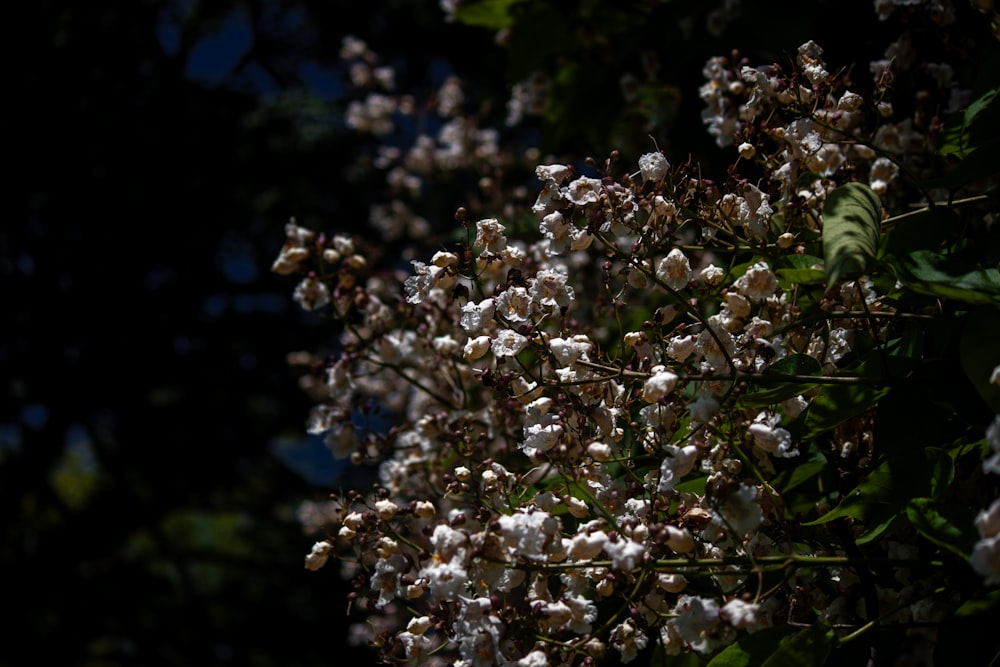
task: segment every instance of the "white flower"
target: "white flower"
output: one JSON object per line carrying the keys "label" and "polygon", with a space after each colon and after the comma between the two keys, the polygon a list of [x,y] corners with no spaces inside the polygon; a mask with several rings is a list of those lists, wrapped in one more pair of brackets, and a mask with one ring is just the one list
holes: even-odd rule
{"label": "white flower", "polygon": [[889,185],[897,176],[899,169],[898,165],[894,162],[885,157],[880,157],[872,162],[869,178],[869,183],[872,190],[877,194],[882,195],[886,194]]}
{"label": "white flower", "polygon": [[738,147],[738,152],[741,157],[745,159],[751,159],[756,153],[756,148],[751,144],[747,142],[742,142]]}
{"label": "white flower", "polygon": [[683,447],[679,447],[672,445],[668,445],[663,448],[666,453],[660,467],[660,477],[657,491],[662,492],[672,490],[681,479],[692,471],[697,460],[698,452],[697,445],[687,445]]}
{"label": "white flower", "polygon": [[376,502],[375,505],[375,510],[380,519],[387,521],[395,516],[399,509],[398,505],[393,500],[384,499]]}
{"label": "white flower", "polygon": [[611,637],[612,645],[621,655],[621,660],[624,664],[630,662],[636,658],[639,652],[645,648],[648,642],[647,636],[635,626],[633,622],[629,619],[617,626],[612,633]]}
{"label": "white flower", "polygon": [[491,297],[482,301],[477,304],[471,301],[466,303],[462,306],[462,313],[460,321],[461,325],[466,332],[472,334],[477,333],[493,317],[494,311],[494,301]]}
{"label": "white flower", "polygon": [[495,356],[499,357],[506,356],[515,356],[525,348],[529,343],[528,339],[524,336],[511,329],[504,329],[499,332],[496,338],[492,341],[491,348]]}
{"label": "white flower", "polygon": [[304,278],[296,287],[293,294],[293,300],[297,303],[304,309],[310,311],[318,309],[323,307],[330,303],[330,294],[328,286],[314,275],[309,275]]}
{"label": "white flower", "polygon": [[694,352],[696,345],[696,340],[691,334],[686,336],[672,338],[667,345],[667,356],[678,362],[683,362]]}
{"label": "white flower", "polygon": [[565,270],[541,269],[532,281],[529,291],[533,302],[537,303],[546,308],[557,308],[567,306],[575,297],[573,288],[567,284],[567,275]]}
{"label": "white flower", "polygon": [[515,662],[504,663],[504,667],[549,667],[548,659],[545,653],[540,650],[534,650]]}
{"label": "white flower", "polygon": [[413,259],[412,264],[416,273],[405,280],[404,286],[407,303],[417,304],[421,303],[428,298],[432,289],[437,287],[440,276],[444,273],[444,269],[435,265],[428,265]]}
{"label": "white flower", "polygon": [[657,278],[673,290],[677,291],[686,287],[692,276],[692,271],[688,259],[680,249],[674,248],[666,257],[660,260],[656,270],[656,274]]}
{"label": "white flower", "polygon": [[328,541],[319,541],[314,544],[310,553],[305,557],[305,568],[311,571],[316,571],[323,567],[328,560],[330,552],[333,546]]}
{"label": "white flower", "polygon": [[979,512],[975,520],[981,539],[977,541],[970,556],[970,563],[973,569],[980,575],[984,577],[984,583],[989,586],[1000,583],[1000,497],[991,504],[990,508]]}
{"label": "white flower", "polygon": [[567,188],[567,194],[570,200],[575,204],[581,206],[591,203],[598,203],[602,186],[602,182],[597,179],[581,176],[570,183]]}
{"label": "white flower", "polygon": [[736,344],[732,334],[720,327],[716,327],[711,331],[706,329],[699,334],[696,344],[696,349],[714,369],[721,369],[726,367],[728,363],[727,359],[732,357],[735,350]]}
{"label": "white flower", "polygon": [[429,501],[418,501],[416,504],[415,513],[419,518],[426,519],[432,518],[436,513],[436,509],[433,503]]}
{"label": "white flower", "polygon": [[606,461],[610,459],[611,453],[611,447],[607,444],[600,442],[594,442],[587,446],[587,454],[597,461]]}
{"label": "white flower", "polygon": [[744,275],[737,280],[734,286],[744,296],[753,301],[762,301],[773,295],[777,289],[778,285],[777,280],[766,262],[760,261],[749,267]]}
{"label": "white flower", "polygon": [[667,623],[672,626],[680,639],[696,651],[703,653],[711,651],[718,641],[711,637],[718,623],[720,611],[718,605],[711,599],[688,595],[682,595],[678,601],[672,612],[677,616]]}
{"label": "white flower", "polygon": [[718,498],[713,513],[718,524],[729,528],[737,533],[740,537],[746,536],[760,525],[763,520],[763,514],[760,506],[757,501],[758,492],[757,487],[741,483],[737,489],[731,491],[721,498]]}
{"label": "white flower", "polygon": [[738,197],[738,218],[749,234],[755,238],[763,238],[767,231],[773,211],[769,203],[769,196],[753,185],[748,185],[745,189],[742,197]]}
{"label": "white flower", "polygon": [[636,567],[646,551],[645,547],[639,543],[627,538],[621,538],[615,541],[608,540],[604,545],[604,550],[611,560],[613,569],[620,569],[624,571],[631,571]]}
{"label": "white flower", "polygon": [[651,375],[643,385],[642,399],[648,403],[654,403],[670,394],[674,389],[677,383],[678,379],[677,375],[669,371],[663,366],[654,366],[651,370]]}
{"label": "white flower", "polygon": [[558,211],[554,211],[544,216],[539,225],[539,230],[542,234],[549,242],[548,251],[553,254],[559,254],[565,251],[568,246],[572,243],[576,229],[573,225],[566,221],[562,213]]}
{"label": "white flower", "polygon": [[759,628],[762,623],[761,615],[762,611],[760,605],[746,602],[738,598],[734,598],[725,604],[722,608],[720,612],[721,617],[729,622],[733,627],[740,628],[746,628],[752,630]]}
{"label": "white flower", "polygon": [[981,537],[986,538],[993,537],[1000,534],[1000,498],[997,498],[987,510],[983,510],[978,513],[975,520],[976,527]]}
{"label": "white flower", "polygon": [[544,558],[560,529],[561,525],[559,520],[546,512],[538,510],[522,510],[510,515],[501,516],[498,520],[499,528],[507,549],[512,556],[538,560]]}
{"label": "white flower", "polygon": [[513,286],[508,288],[496,297],[495,304],[496,313],[509,322],[517,323],[529,321],[532,309],[532,299],[525,287]]}
{"label": "white flower", "polygon": [[587,361],[587,353],[592,349],[593,344],[587,336],[581,334],[568,338],[553,338],[547,342],[550,350],[562,366],[571,366],[577,363],[581,358]]}
{"label": "white flower", "polygon": [[814,84],[820,84],[829,76],[824,67],[824,63],[821,57],[823,50],[814,41],[811,40],[801,45],[798,50],[798,62],[809,81]]}
{"label": "white flower", "polygon": [[376,563],[374,572],[371,578],[370,587],[374,591],[378,591],[379,597],[375,604],[375,608],[382,608],[389,604],[394,599],[403,595],[401,576],[410,569],[410,563],[403,555],[397,554],[384,558],[379,558]]}
{"label": "white flower", "polygon": [[639,166],[643,179],[649,181],[660,181],[665,177],[670,167],[669,163],[663,154],[659,152],[651,152],[641,156],[638,161]]}
{"label": "white flower", "polygon": [[568,555],[578,560],[591,560],[599,555],[608,540],[607,534],[602,531],[596,531],[589,533],[584,529],[571,539],[568,551]]}
{"label": "white flower", "polygon": [[981,511],[977,516],[975,522],[981,538],[976,543],[970,556],[970,563],[972,567],[980,576],[984,577],[984,583],[989,586],[1000,583],[1000,497],[991,504],[989,509]]}
{"label": "white flower", "polygon": [[487,254],[500,254],[507,246],[507,237],[503,234],[505,227],[495,218],[479,220],[476,224],[477,233],[475,239],[474,246],[480,249]]}
{"label": "white flower", "polygon": [[540,165],[535,168],[536,177],[541,181],[553,180],[557,184],[562,184],[572,173],[571,169],[565,165],[554,164],[552,165]]}
{"label": "white flower", "polygon": [[463,353],[466,360],[473,361],[482,357],[490,350],[491,344],[490,336],[482,335],[475,338],[471,338],[465,343]]}
{"label": "white flower", "polygon": [[699,278],[709,286],[714,286],[720,283],[725,274],[725,270],[713,264],[711,264],[699,271]]}
{"label": "white flower", "polygon": [[780,422],[780,416],[772,414],[762,410],[748,429],[749,434],[753,436],[755,445],[762,450],[776,455],[781,458],[790,458],[798,455],[798,451],[793,446],[790,432],[776,425]]}

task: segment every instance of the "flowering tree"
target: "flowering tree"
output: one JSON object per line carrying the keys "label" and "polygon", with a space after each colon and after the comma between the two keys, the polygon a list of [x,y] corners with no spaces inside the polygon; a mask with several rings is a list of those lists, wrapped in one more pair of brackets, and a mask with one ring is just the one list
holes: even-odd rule
{"label": "flowering tree", "polygon": [[[409,270],[378,261],[377,242],[336,232],[326,234],[291,223],[274,271],[300,276],[294,300],[336,322],[339,341],[330,359],[296,356],[317,399],[307,429],[324,436],[334,454],[378,469],[375,487],[338,493],[310,514],[323,535],[305,561],[314,570],[333,560],[357,586],[350,603],[368,616],[372,643],[390,663],[471,665],[555,665],[656,659],[658,665],[827,664],[830,655],[914,664],[958,645],[954,627],[1000,609],[1000,344],[1000,305],[994,164],[997,75],[964,83],[950,64],[923,62],[904,36],[862,75],[825,60],[820,45],[807,40],[788,64],[755,65],[732,54],[707,61],[700,93],[705,128],[733,160],[722,175],[710,179],[696,162],[655,149],[576,164],[505,149],[477,117],[465,115],[461,82],[449,79],[431,106],[408,105],[362,40],[344,43],[364,95],[349,111],[348,124],[377,136],[390,135],[399,115],[419,106],[435,116],[439,132],[379,150],[393,198],[373,206],[373,226],[389,239],[415,239]],[[455,213],[457,236],[426,243],[432,228],[411,206],[434,180],[457,172],[478,176],[481,196]],[[509,120],[545,102],[546,84],[537,77],[515,88]],[[482,23],[514,2],[454,7],[454,17]],[[533,160],[537,184],[528,198],[522,184],[494,178]],[[940,4],[921,6],[946,31],[955,18]],[[875,2],[880,15],[893,12],[894,3]]]}

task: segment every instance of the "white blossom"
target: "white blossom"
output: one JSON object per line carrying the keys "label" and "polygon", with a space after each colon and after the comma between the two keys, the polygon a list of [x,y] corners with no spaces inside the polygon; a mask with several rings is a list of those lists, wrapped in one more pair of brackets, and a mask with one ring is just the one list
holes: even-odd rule
{"label": "white blossom", "polygon": [[651,152],[643,155],[639,158],[638,162],[643,179],[649,181],[660,181],[666,176],[670,166],[665,156],[659,152]]}
{"label": "white blossom", "polygon": [[673,290],[678,291],[686,287],[692,276],[692,271],[688,259],[680,249],[673,248],[667,256],[661,259],[656,269],[656,274],[657,278]]}

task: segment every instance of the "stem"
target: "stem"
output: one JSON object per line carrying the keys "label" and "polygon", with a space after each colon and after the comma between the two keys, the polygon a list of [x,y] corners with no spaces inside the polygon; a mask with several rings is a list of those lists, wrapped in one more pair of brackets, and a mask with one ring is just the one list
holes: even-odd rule
{"label": "stem", "polygon": [[882,221],[881,230],[884,232],[891,230],[901,223],[912,217],[928,212],[934,207],[942,206],[955,207],[969,205],[987,201],[990,199],[988,195],[978,195],[948,202],[931,202],[930,204],[919,209],[888,218]]}

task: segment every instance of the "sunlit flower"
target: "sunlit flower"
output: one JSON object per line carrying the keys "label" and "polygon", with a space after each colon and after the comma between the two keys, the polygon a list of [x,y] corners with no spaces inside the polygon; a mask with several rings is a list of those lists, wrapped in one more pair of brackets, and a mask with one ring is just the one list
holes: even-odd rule
{"label": "sunlit flower", "polygon": [[656,366],[651,369],[651,376],[645,381],[642,394],[643,400],[649,403],[654,403],[670,394],[674,389],[677,383],[678,379],[677,375],[669,371],[663,366]]}
{"label": "sunlit flower", "polygon": [[537,273],[530,286],[529,291],[532,301],[546,308],[557,308],[567,306],[575,297],[573,288],[567,284],[567,275],[565,270],[543,269]]}
{"label": "sunlit flower", "polygon": [[778,287],[777,279],[766,262],[761,261],[754,264],[748,268],[744,275],[739,278],[734,285],[738,291],[752,301],[760,301],[766,299],[774,294]]}
{"label": "sunlit flower", "polygon": [[305,563],[305,568],[313,571],[318,570],[324,566],[328,560],[330,553],[334,546],[326,541],[319,541],[314,544],[310,553],[306,556]]}
{"label": "sunlit flower", "polygon": [[524,336],[511,329],[503,329],[498,333],[496,338],[491,342],[491,349],[495,356],[499,357],[516,355],[528,346],[529,340]]}
{"label": "sunlit flower", "polygon": [[495,298],[495,311],[499,316],[512,323],[519,323],[528,321],[532,311],[532,298],[526,287],[513,286],[503,291]]}
{"label": "sunlit flower", "polygon": [[486,254],[500,254],[507,246],[507,239],[504,234],[505,228],[498,220],[494,218],[479,220],[476,224],[477,231],[474,245]]}
{"label": "sunlit flower", "polygon": [[597,179],[582,176],[570,182],[567,188],[567,194],[570,200],[576,205],[581,206],[598,202],[603,183]]}
{"label": "sunlit flower", "polygon": [[641,156],[638,161],[640,171],[644,180],[649,181],[661,181],[666,175],[670,166],[665,156],[658,151],[653,153],[647,153]]}
{"label": "sunlit flower", "polygon": [[686,287],[692,276],[692,271],[688,259],[680,249],[673,248],[667,256],[661,259],[656,269],[656,274],[657,278],[673,290],[677,291]]}

